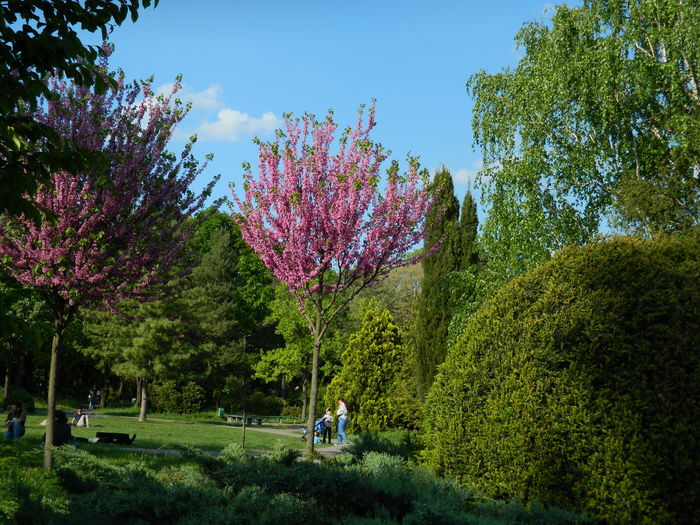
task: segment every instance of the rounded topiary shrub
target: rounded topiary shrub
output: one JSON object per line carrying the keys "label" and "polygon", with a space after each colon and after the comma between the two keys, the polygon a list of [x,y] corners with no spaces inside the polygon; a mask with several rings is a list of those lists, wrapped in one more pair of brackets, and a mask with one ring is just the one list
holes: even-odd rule
{"label": "rounded topiary shrub", "polygon": [[692,523],[700,506],[700,244],[697,238],[648,240],[618,238],[584,247],[566,249],[546,263],[505,286],[468,323],[439,372],[425,404],[425,462],[439,472],[476,487],[489,496],[535,501],[593,515],[609,523]]}

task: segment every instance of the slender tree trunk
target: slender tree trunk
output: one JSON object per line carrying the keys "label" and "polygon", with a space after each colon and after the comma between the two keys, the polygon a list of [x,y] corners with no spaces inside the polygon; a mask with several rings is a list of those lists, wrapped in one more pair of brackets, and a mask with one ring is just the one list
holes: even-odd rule
{"label": "slender tree trunk", "polygon": [[140,407],[142,392],[142,379],[137,377],[136,382],[136,394],[135,398],[136,402]]}
{"label": "slender tree trunk", "polygon": [[120,399],[123,393],[123,387],[124,385],[123,380],[120,379],[118,388],[116,394],[115,398],[118,399]]}
{"label": "slender tree trunk", "polygon": [[10,379],[11,369],[9,363],[7,367],[6,366],[4,385],[4,398],[8,398],[11,393],[11,384]]}
{"label": "slender tree trunk", "polygon": [[306,417],[307,413],[307,398],[308,400],[307,391],[307,381],[306,377],[302,377],[302,407],[301,418],[303,419]]}
{"label": "slender tree trunk", "polygon": [[316,411],[318,387],[319,358],[320,354],[321,340],[320,330],[317,330],[314,336],[314,342],[312,364],[311,389],[309,399],[309,409],[307,427],[307,449],[310,453],[314,453],[314,436],[313,432],[316,416]]}
{"label": "slender tree trunk", "polygon": [[141,388],[141,401],[139,417],[139,422],[146,422],[147,394],[147,380],[142,379]]}
{"label": "slender tree trunk", "polygon": [[52,342],[48,389],[47,410],[47,419],[43,465],[46,470],[50,470],[52,467],[53,457],[52,452],[55,416],[56,391],[58,358],[62,341],[62,337],[65,327],[68,323],[65,317],[65,305],[62,303],[54,307],[54,314],[55,318],[54,327],[54,333]]}

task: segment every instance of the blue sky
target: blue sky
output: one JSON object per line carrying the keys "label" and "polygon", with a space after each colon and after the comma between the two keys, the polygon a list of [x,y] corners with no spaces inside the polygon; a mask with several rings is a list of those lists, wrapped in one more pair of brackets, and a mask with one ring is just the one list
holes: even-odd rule
{"label": "blue sky", "polygon": [[[403,165],[407,151],[420,156],[422,165],[433,171],[442,163],[452,171],[460,200],[480,162],[479,152],[474,150],[470,125],[472,102],[464,91],[467,77],[482,69],[495,72],[518,61],[513,37],[527,20],[544,20],[553,4],[540,0],[384,1],[291,1],[161,0],[159,6],[142,10],[137,23],[126,22],[112,32],[111,39],[116,46],[110,67],[123,69],[130,80],[153,76],[156,88],[173,82],[178,73],[183,75],[182,98],[193,101],[193,109],[180,126],[181,137],[197,132],[199,139],[194,153],[202,160],[207,152],[216,156],[193,189],[199,189],[216,174],[222,174],[214,195],[228,195],[230,181],[240,185],[243,162],[258,163],[252,137],[271,138],[273,129],[281,126],[282,114],[310,112],[322,117],[331,107],[340,126],[353,124],[358,106],[377,98],[377,123],[372,137],[386,146]],[[183,138],[174,140],[171,149],[181,151]]]}

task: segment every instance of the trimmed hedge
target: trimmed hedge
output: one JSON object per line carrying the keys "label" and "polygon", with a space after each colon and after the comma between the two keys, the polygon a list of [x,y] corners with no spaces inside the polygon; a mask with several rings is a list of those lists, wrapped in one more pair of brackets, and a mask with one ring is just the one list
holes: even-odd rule
{"label": "trimmed hedge", "polygon": [[565,249],[550,261],[504,287],[468,324],[444,363],[425,404],[424,426],[427,448],[422,459],[435,470],[498,498],[520,498],[593,515],[610,523],[694,523],[700,504],[700,251],[699,238],[644,240],[623,237],[582,247]]}

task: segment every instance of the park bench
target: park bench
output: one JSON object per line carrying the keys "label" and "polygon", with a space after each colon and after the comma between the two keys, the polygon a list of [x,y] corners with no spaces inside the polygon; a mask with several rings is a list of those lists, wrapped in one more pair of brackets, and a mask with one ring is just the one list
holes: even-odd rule
{"label": "park bench", "polygon": [[252,425],[254,421],[256,424],[260,426],[263,424],[263,420],[267,419],[267,416],[253,415],[247,415],[233,414],[231,415],[227,415],[227,423],[238,423],[243,424],[244,420],[247,425]]}
{"label": "park bench", "polygon": [[131,444],[135,439],[136,435],[135,434],[130,438],[128,434],[124,433],[102,432],[97,432],[96,437],[99,443]]}
{"label": "park bench", "polygon": [[[303,424],[307,421],[303,418],[292,416],[273,416],[251,415],[245,414],[246,425],[251,425],[254,421],[257,425],[261,425],[264,423],[275,423],[279,424],[283,423],[298,424]],[[243,424],[244,416],[240,414],[231,414],[226,416],[227,423],[232,423]]]}

